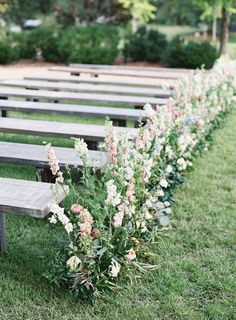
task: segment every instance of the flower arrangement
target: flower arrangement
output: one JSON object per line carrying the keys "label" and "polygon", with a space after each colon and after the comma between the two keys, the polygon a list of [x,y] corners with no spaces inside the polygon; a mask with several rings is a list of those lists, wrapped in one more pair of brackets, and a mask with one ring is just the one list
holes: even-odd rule
{"label": "flower arrangement", "polygon": [[[194,157],[200,150],[207,149],[208,138],[212,130],[226,112],[231,108],[233,95],[232,77],[215,70],[206,73],[203,69],[192,73],[189,77],[178,82],[174,89],[173,98],[170,98],[166,106],[157,106],[155,110],[148,104],[144,107],[146,114],[146,122],[140,124],[135,141],[130,142],[125,134],[118,136],[115,131],[111,121],[106,120],[106,136],[104,148],[108,156],[108,164],[98,176],[94,171],[88,168],[87,163],[89,155],[86,143],[81,139],[75,139],[75,148],[83,161],[82,176],[82,183],[78,186],[74,185],[71,178],[67,182],[70,186],[69,207],[63,208],[55,204],[51,205],[52,216],[50,218],[51,223],[61,222],[66,232],[68,240],[64,243],[55,263],[52,279],[60,283],[64,282],[76,296],[87,299],[92,299],[106,289],[114,289],[117,285],[117,280],[122,270],[133,267],[141,269],[152,268],[145,260],[150,251],[150,246],[162,230],[168,228],[174,187],[183,181],[182,173],[192,166],[192,161]],[[46,146],[51,170],[56,177],[56,184],[63,183],[64,179],[54,152],[50,144]]]}

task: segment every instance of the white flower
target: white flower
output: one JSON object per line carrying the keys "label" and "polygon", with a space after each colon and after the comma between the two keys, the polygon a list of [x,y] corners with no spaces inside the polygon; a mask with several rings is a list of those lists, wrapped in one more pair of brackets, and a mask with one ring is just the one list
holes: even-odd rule
{"label": "white flower", "polygon": [[53,216],[49,217],[49,222],[53,224],[56,224],[57,223],[57,219],[56,219],[55,215],[51,215]]}
{"label": "white flower", "polygon": [[111,277],[115,278],[119,275],[118,274],[120,271],[121,266],[120,265],[113,257],[111,260],[111,265],[109,267],[109,273]]}
{"label": "white flower", "polygon": [[72,232],[73,231],[73,227],[72,223],[68,222],[70,223],[68,223],[65,225],[65,229],[68,234]]}
{"label": "white flower", "polygon": [[168,207],[169,208],[167,208],[164,210],[166,214],[170,214],[172,211],[172,209]]}
{"label": "white flower", "polygon": [[166,179],[161,179],[160,182],[160,186],[164,188],[167,188],[168,187],[168,183]]}
{"label": "white flower", "polygon": [[81,262],[81,260],[76,256],[71,256],[67,261],[66,263],[68,267],[69,267],[71,271],[74,271]]}
{"label": "white flower", "polygon": [[171,173],[173,172],[173,167],[171,165],[167,165],[166,170],[166,172],[170,174]]}
{"label": "white flower", "polygon": [[187,165],[185,160],[183,159],[185,158],[179,158],[177,161],[178,167],[180,171],[182,171],[186,169]]}
{"label": "white flower", "polygon": [[156,115],[157,114],[155,110],[152,108],[151,104],[149,104],[147,103],[144,107],[143,109],[145,110],[145,116],[150,119],[153,119]]}
{"label": "white flower", "polygon": [[114,183],[114,180],[110,180],[106,183],[107,191],[107,199],[105,200],[106,204],[114,206],[114,207],[120,204],[121,202],[121,198],[120,193],[117,192],[117,188]]}
{"label": "white flower", "polygon": [[88,157],[88,147],[85,141],[84,140],[84,139],[77,138],[73,139],[75,140],[75,148],[81,158],[83,158],[83,159]]}

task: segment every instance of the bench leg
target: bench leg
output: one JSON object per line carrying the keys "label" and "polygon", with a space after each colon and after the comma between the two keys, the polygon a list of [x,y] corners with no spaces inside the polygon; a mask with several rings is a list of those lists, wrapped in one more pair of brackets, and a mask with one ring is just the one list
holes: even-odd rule
{"label": "bench leg", "polygon": [[113,121],[113,126],[124,127],[128,126],[127,125],[126,120],[116,119],[111,119],[112,123]]}
{"label": "bench leg", "polygon": [[71,75],[72,76],[80,76],[80,73],[76,73],[72,72]]}
{"label": "bench leg", "polygon": [[36,181],[41,182],[51,182],[49,183],[53,182],[54,177],[55,178],[52,174],[49,168],[36,168]]}
{"label": "bench leg", "polygon": [[5,251],[7,246],[6,233],[6,228],[5,217],[5,213],[0,212],[0,253]]}
{"label": "bench leg", "polygon": [[95,141],[85,141],[87,145],[89,150],[97,150],[98,148],[98,143]]}
{"label": "bench leg", "polygon": [[[8,117],[8,111],[4,110],[2,110],[1,113],[1,117]],[[4,100],[8,100],[8,97],[0,97],[0,99]]]}

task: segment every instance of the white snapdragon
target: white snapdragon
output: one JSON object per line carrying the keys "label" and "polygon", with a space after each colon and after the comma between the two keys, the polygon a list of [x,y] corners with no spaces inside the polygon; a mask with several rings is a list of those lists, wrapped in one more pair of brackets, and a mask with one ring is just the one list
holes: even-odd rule
{"label": "white snapdragon", "polygon": [[120,271],[121,266],[120,265],[113,257],[111,260],[111,264],[109,268],[109,273],[110,277],[115,278],[117,277]]}
{"label": "white snapdragon", "polygon": [[181,172],[182,171],[186,169],[187,165],[186,160],[185,162],[184,158],[180,158],[177,160],[178,168]]}
{"label": "white snapdragon", "polygon": [[71,271],[75,271],[78,266],[81,262],[81,259],[76,256],[71,256],[67,261],[66,263],[68,267],[69,267]]}
{"label": "white snapdragon", "polygon": [[114,207],[120,204],[121,202],[121,197],[120,193],[117,192],[117,188],[115,184],[114,185],[114,180],[110,180],[106,183],[107,191],[107,199],[105,200],[106,204],[114,206]]}
{"label": "white snapdragon", "polygon": [[86,159],[88,156],[88,148],[87,144],[84,140],[84,139],[77,138],[73,139],[75,140],[75,149],[78,153],[78,154],[82,159]]}

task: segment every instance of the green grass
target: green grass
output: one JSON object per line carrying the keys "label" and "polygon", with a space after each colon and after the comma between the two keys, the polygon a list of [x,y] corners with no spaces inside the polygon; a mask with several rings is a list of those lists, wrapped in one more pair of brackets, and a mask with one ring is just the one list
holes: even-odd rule
{"label": "green grass", "polygon": [[[0,320],[12,319],[17,320],[80,320],[100,319],[125,320],[174,319],[199,320],[203,319],[222,320],[235,319],[236,291],[235,249],[236,233],[236,150],[235,146],[236,136],[236,109],[228,117],[223,128],[218,130],[214,134],[214,145],[212,149],[194,162],[194,171],[188,174],[185,183],[176,191],[176,202],[172,219],[172,229],[162,236],[160,242],[153,248],[157,255],[154,261],[159,267],[155,272],[148,272],[143,275],[133,273],[131,277],[132,283],[124,279],[120,280],[124,289],[116,294],[107,294],[93,306],[73,300],[67,292],[50,285],[41,275],[50,269],[50,261],[55,253],[58,241],[61,237],[61,229],[53,227],[45,220],[36,220],[24,217],[8,216],[7,220],[9,247],[8,252],[0,256]],[[14,166],[0,165],[0,176],[34,179],[34,169]],[[14,137],[18,142],[22,139]]]}

